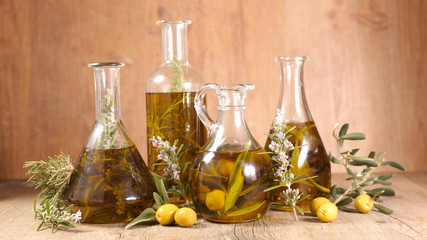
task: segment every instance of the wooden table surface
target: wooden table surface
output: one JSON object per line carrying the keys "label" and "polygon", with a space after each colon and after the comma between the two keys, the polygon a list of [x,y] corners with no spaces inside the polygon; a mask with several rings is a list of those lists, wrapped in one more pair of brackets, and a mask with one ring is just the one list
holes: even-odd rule
{"label": "wooden table surface", "polygon": [[[384,204],[394,210],[393,215],[385,215],[375,210],[367,214],[351,213],[340,211],[338,217],[331,223],[321,223],[317,218],[312,216],[308,213],[304,216],[299,217],[300,221],[296,223],[291,213],[285,212],[271,211],[259,221],[249,223],[233,224],[219,224],[206,221],[190,228],[183,228],[176,226],[161,226],[157,224],[147,225],[139,225],[128,230],[124,229],[125,224],[96,225],[82,224],[73,229],[61,229],[52,234],[49,228],[36,232],[39,221],[34,220],[34,215],[32,211],[34,196],[38,193],[28,184],[23,185],[21,181],[0,181],[0,239],[85,239],[89,240],[104,239],[236,239],[370,239],[427,239],[427,173],[406,173],[399,174],[392,178],[394,189],[398,192],[395,197],[383,198]],[[333,182],[343,186],[344,175],[334,175]]]}

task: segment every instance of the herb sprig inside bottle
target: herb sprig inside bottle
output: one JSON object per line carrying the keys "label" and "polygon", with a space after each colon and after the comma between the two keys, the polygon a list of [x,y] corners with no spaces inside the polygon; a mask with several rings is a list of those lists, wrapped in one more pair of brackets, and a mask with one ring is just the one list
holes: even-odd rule
{"label": "herb sprig inside bottle", "polygon": [[288,153],[294,149],[293,144],[288,140],[291,136],[289,133],[294,129],[292,128],[288,129],[282,112],[277,108],[277,114],[271,127],[272,133],[267,136],[272,140],[268,147],[272,152],[268,153],[272,155],[272,159],[275,163],[274,167],[275,175],[275,185],[263,190],[266,191],[270,191],[279,188],[287,188],[281,194],[285,200],[284,202],[272,202],[272,204],[280,206],[290,206],[297,222],[298,220],[296,209],[303,216],[304,212],[297,204],[309,197],[309,195],[303,196],[303,193],[297,188],[292,188],[293,184],[317,177],[313,176],[308,178],[302,178],[298,175],[294,175],[292,168],[291,159],[296,156],[289,157]]}

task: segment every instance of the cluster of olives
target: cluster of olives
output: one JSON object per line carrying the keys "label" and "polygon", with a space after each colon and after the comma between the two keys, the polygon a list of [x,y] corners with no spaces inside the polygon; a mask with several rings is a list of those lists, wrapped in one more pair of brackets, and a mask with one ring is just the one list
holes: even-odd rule
{"label": "cluster of olives", "polygon": [[[311,203],[310,208],[311,213],[317,216],[321,221],[326,222],[331,222],[337,217],[338,213],[338,209],[336,205],[332,203],[326,198],[322,197],[319,197],[314,199]],[[354,200],[355,207],[359,212],[363,213],[367,213],[373,209],[374,203],[372,199],[369,195],[365,194],[361,194]]]}
{"label": "cluster of olives", "polygon": [[[197,217],[196,212],[192,209],[187,207],[179,208],[173,204],[166,204],[161,206],[160,206],[156,212],[156,220],[162,225],[170,225],[176,222],[179,226],[184,227],[189,227],[195,224]],[[315,215],[323,222],[331,222],[337,217],[338,213],[338,209],[336,205],[332,203],[326,198],[322,197],[319,197],[314,199],[311,203],[310,208],[311,213]],[[359,212],[363,213],[367,213],[373,209],[374,203],[372,199],[369,195],[365,194],[361,194],[354,200],[355,207]],[[212,203],[209,202],[208,207],[215,208],[220,207],[216,205],[219,205],[223,206],[223,203],[218,203],[219,201],[212,201]],[[214,191],[213,195],[218,195],[218,193]]]}
{"label": "cluster of olives", "polygon": [[156,212],[156,220],[162,225],[170,225],[176,222],[179,226],[184,227],[188,227],[193,226],[197,219],[197,215],[196,212],[192,209],[187,207],[179,208],[176,205],[172,204],[166,204],[159,207]]}

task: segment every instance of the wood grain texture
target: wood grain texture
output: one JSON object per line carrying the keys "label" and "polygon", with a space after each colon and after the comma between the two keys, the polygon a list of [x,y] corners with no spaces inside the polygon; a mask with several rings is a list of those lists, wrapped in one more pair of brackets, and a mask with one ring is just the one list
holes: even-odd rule
{"label": "wood grain texture", "polygon": [[[262,145],[275,111],[279,93],[279,65],[273,61],[275,57],[301,55],[310,56],[305,69],[306,94],[311,111],[327,150],[337,151],[330,133],[334,121],[351,123],[350,130],[363,131],[368,135],[368,140],[358,145],[367,152],[372,149],[388,152],[386,157],[404,162],[409,171],[427,171],[424,155],[427,150],[427,96],[424,92],[427,87],[427,35],[427,2],[420,0],[396,1],[378,0],[341,0],[229,1],[224,0],[210,1],[156,1],[74,0],[70,1],[48,0],[1,0],[0,5],[0,145],[0,179],[18,179],[25,178],[22,166],[25,161],[40,159],[43,152],[47,155],[59,153],[59,149],[67,149],[73,157],[77,157],[94,123],[94,94],[92,70],[87,67],[87,63],[101,61],[121,61],[127,64],[121,75],[121,93],[123,122],[140,151],[146,156],[145,99],[145,80],[161,61],[161,31],[155,22],[160,19],[193,19],[188,32],[189,59],[206,81],[223,84],[238,83],[254,83],[256,88],[247,98],[247,117],[249,128]],[[341,168],[333,168],[333,172],[343,172]]]}
{"label": "wood grain texture", "polygon": [[[394,188],[397,192],[396,196],[391,198],[383,197],[384,205],[394,209],[393,215],[385,215],[374,210],[367,214],[340,212],[337,218],[332,223],[322,223],[309,213],[299,217],[299,222],[295,222],[292,213],[288,212],[269,211],[266,216],[255,222],[236,224],[219,224],[206,221],[190,228],[183,228],[176,226],[162,226],[157,224],[147,225],[138,225],[128,230],[123,229],[125,224],[79,224],[75,229],[59,230],[53,234],[46,228],[39,232],[34,231],[38,226],[39,222],[35,220],[32,210],[33,199],[37,192],[28,185],[21,185],[21,181],[0,181],[0,208],[1,224],[0,239],[89,239],[93,240],[124,239],[226,239],[235,240],[239,239],[333,239],[385,239],[389,240],[414,239],[420,240],[427,238],[427,211],[425,207],[427,203],[427,192],[426,188],[427,174],[423,173],[397,174],[393,179]],[[344,175],[334,175],[333,183],[343,186]]]}

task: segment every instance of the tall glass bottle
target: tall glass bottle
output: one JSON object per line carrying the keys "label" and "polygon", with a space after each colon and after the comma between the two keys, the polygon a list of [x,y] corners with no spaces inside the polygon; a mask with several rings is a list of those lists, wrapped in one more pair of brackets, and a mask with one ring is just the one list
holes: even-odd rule
{"label": "tall glass bottle", "polygon": [[[148,146],[148,162],[150,170],[160,175],[166,175],[164,162],[159,155],[159,149],[152,145],[151,138],[160,138],[167,141],[172,145],[178,139],[177,146],[183,145],[183,152],[179,163],[192,162],[201,149],[205,142],[207,137],[206,130],[202,123],[198,118],[194,106],[194,99],[196,92],[203,84],[202,79],[195,69],[189,64],[187,53],[187,25],[191,24],[191,20],[177,20],[173,21],[160,21],[156,23],[162,26],[163,60],[162,64],[149,77],[146,83],[146,114]],[[182,191],[184,195],[188,195],[188,188],[184,189],[179,189],[179,185],[175,179],[169,176],[166,185],[167,189],[173,191]],[[177,195],[170,198],[171,203],[181,203],[190,198],[183,199],[181,196]],[[188,169],[183,174],[182,182],[184,187],[188,181]]]}
{"label": "tall glass bottle", "polygon": [[[255,86],[243,84],[224,86],[213,84],[207,84],[196,93],[196,109],[199,116],[209,131],[209,139],[203,148],[203,152],[198,155],[192,167],[190,186],[193,203],[200,214],[206,219],[211,221],[228,223],[253,221],[258,219],[267,212],[270,206],[270,192],[263,192],[267,187],[271,186],[273,178],[272,161],[268,155],[252,136],[247,126],[244,112],[245,108],[244,101],[248,92],[252,90]],[[213,122],[206,112],[206,107],[203,100],[207,90],[215,90],[219,100],[217,121]]]}
{"label": "tall glass bottle", "polygon": [[74,205],[73,210],[82,212],[82,220],[87,223],[106,223],[127,222],[138,216],[144,209],[151,206],[154,201],[153,196],[154,184],[149,171],[135,145],[128,135],[121,119],[119,84],[120,78],[120,67],[124,67],[124,63],[109,62],[111,63],[94,63],[88,65],[94,69],[95,85],[95,98],[96,122],[78,159],[68,185],[63,194],[63,198],[66,203]]}
{"label": "tall glass bottle", "polygon": [[[331,172],[329,159],[308,107],[304,91],[303,76],[303,66],[308,57],[279,57],[275,60],[280,64],[281,70],[281,88],[278,108],[287,122],[287,129],[295,128],[290,131],[290,140],[294,146],[294,150],[289,153],[289,157],[295,155],[291,160],[292,168],[292,172],[296,175],[300,175],[300,178],[304,178],[316,176],[317,177],[293,184],[291,188],[297,188],[303,192],[303,197],[309,195],[307,199],[297,205],[304,210],[309,210],[310,204],[313,199],[320,196],[328,198],[331,181]],[[284,202],[285,198],[281,194],[284,188],[273,189],[273,202]],[[273,205],[272,208],[278,210],[292,210],[287,207],[278,207]],[[265,148],[268,152],[271,141],[268,137]]]}

